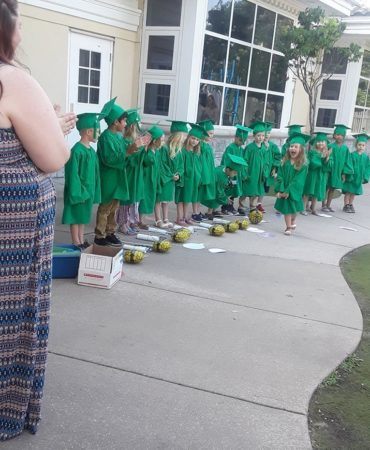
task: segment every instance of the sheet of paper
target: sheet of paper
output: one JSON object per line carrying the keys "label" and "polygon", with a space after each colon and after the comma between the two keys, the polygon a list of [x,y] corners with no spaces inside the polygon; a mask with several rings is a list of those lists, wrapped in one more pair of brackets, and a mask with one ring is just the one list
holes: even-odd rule
{"label": "sheet of paper", "polygon": [[354,228],[350,227],[340,226],[341,229],[347,230],[349,231],[358,232],[358,230]]}
{"label": "sheet of paper", "polygon": [[247,231],[254,233],[265,233],[265,231],[261,229],[253,227],[249,227],[248,226]]}
{"label": "sheet of paper", "polygon": [[225,253],[226,251],[227,250],[216,248],[211,248],[210,247],[209,252],[214,253]]}
{"label": "sheet of paper", "polygon": [[328,214],[318,213],[317,215],[321,217],[328,218],[334,217],[333,216]]}
{"label": "sheet of paper", "polygon": [[205,245],[201,243],[186,243],[182,245],[184,246],[183,247],[188,249],[197,250],[204,249],[205,247]]}

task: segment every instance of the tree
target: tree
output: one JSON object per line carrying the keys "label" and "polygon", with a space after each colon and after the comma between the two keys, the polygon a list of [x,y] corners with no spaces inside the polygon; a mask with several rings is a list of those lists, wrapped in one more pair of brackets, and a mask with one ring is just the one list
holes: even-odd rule
{"label": "tree", "polygon": [[325,17],[325,12],[319,7],[307,9],[299,13],[297,26],[292,24],[285,27],[282,31],[279,49],[284,53],[287,64],[294,76],[300,80],[309,100],[309,118],[310,132],[314,132],[314,121],[318,90],[325,80],[329,80],[338,70],[349,62],[355,62],[359,60],[362,54],[359,45],[352,43],[346,48],[335,46],[345,30],[346,25],[338,19]]}

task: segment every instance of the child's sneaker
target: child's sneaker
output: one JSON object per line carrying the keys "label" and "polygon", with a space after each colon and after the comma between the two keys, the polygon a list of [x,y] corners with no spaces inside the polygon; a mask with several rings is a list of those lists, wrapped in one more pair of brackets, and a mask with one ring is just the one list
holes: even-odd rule
{"label": "child's sneaker", "polygon": [[113,234],[109,234],[111,235],[107,235],[105,239],[108,243],[108,245],[117,247],[121,247],[122,246],[122,242]]}
{"label": "child's sneaker", "polygon": [[355,213],[355,210],[352,204],[347,206],[349,206],[349,212],[351,213]]}
{"label": "child's sneaker", "polygon": [[259,203],[259,205],[258,203],[256,209],[261,212],[264,213],[266,212],[262,205],[262,204]]}
{"label": "child's sneaker", "polygon": [[351,209],[349,204],[345,205],[344,204],[343,210],[344,212],[349,213],[351,212]]}
{"label": "child's sneaker", "polygon": [[202,221],[202,217],[200,213],[198,214],[192,214],[192,215],[191,219],[196,222],[198,223]]}

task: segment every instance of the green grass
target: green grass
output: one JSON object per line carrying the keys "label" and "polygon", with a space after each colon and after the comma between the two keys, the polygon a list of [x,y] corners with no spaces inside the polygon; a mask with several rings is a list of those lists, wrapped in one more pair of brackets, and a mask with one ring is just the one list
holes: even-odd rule
{"label": "green grass", "polygon": [[317,389],[311,400],[309,410],[309,425],[312,445],[314,449],[357,450],[363,450],[370,449],[370,246],[364,246],[344,257],[341,262],[342,273],[353,292],[360,306],[364,320],[364,329],[362,339],[356,351],[342,362],[334,372],[327,377]]}

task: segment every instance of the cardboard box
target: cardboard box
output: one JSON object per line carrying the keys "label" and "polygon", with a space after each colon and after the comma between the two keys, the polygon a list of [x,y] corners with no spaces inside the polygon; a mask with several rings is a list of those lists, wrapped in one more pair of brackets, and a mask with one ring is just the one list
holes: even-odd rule
{"label": "cardboard box", "polygon": [[81,255],[78,273],[78,284],[86,286],[109,289],[117,282],[121,279],[123,263],[123,249],[119,247],[119,248],[104,246],[92,245],[85,250]]}

